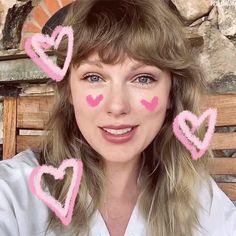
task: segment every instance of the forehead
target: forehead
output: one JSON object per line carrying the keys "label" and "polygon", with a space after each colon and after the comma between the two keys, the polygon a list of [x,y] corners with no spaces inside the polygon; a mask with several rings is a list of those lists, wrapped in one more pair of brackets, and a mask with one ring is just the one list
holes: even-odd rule
{"label": "forehead", "polygon": [[[99,57],[98,53],[93,53],[86,58],[81,60],[79,64],[81,65],[86,64],[94,64],[96,63],[98,65],[105,64],[109,65],[109,63],[108,63],[104,63],[100,57]],[[119,59],[114,63],[110,63],[111,64],[119,64],[123,65],[124,63],[126,66],[127,62],[129,64],[145,64],[141,62],[136,60],[135,59],[130,57],[125,54],[124,55],[120,55]]]}
{"label": "forehead", "polygon": [[154,67],[159,70],[161,71],[162,70],[153,65],[147,64],[146,63],[135,59],[125,54],[120,57],[117,61],[116,63],[104,63],[97,53],[94,53],[92,54],[86,58],[83,59],[79,62],[78,67],[91,66],[95,66],[100,68],[104,68],[104,66],[114,65],[118,65],[121,67],[129,68],[131,71],[136,70],[143,67]]}

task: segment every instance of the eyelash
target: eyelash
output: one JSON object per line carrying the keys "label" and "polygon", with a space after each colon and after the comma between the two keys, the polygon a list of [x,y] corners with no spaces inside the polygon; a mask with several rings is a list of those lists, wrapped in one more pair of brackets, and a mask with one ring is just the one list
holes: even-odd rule
{"label": "eyelash", "polygon": [[[136,78],[135,80],[139,78],[144,77],[149,78],[147,79],[151,80],[151,82],[145,83],[139,83],[143,86],[148,85],[153,83],[158,81],[152,77],[154,76],[151,76],[147,74],[142,74],[144,75],[141,75],[137,77]],[[85,76],[81,79],[84,80],[85,80],[91,83],[95,83],[100,81],[90,81],[87,79],[93,77],[91,76],[96,76],[101,78],[99,75],[95,74],[89,74]]]}

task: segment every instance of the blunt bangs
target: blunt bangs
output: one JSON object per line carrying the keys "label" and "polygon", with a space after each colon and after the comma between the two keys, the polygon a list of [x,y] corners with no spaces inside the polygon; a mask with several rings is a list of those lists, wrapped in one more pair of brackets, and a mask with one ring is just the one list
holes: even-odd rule
{"label": "blunt bangs", "polygon": [[[183,54],[180,50],[186,42],[184,37],[179,32],[180,29],[176,29],[171,23],[171,20],[166,18],[166,16],[163,12],[160,16],[155,15],[156,10],[152,9],[159,7],[158,2],[153,1],[153,8],[142,3],[134,4],[132,0],[126,0],[122,6],[116,6],[116,1],[97,1],[93,6],[86,14],[84,18],[74,24],[75,38],[75,45],[72,63],[74,66],[78,66],[82,60],[94,53],[98,53],[100,60],[106,64],[115,64],[123,61],[125,56],[129,57],[147,64],[157,66],[161,69],[166,69],[172,71],[188,67],[191,60],[183,60]],[[164,9],[159,9],[160,14]]]}

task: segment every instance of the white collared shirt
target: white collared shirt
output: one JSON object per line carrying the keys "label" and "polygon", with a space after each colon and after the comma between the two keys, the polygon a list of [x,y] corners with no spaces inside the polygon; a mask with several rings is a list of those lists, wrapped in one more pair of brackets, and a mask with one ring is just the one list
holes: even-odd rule
{"label": "white collared shirt", "polygon": [[[32,151],[29,149],[8,160],[0,162],[0,236],[43,236],[46,228],[46,222],[49,210],[46,205],[29,191],[28,184],[28,179],[32,169],[38,165],[37,159]],[[199,220],[204,230],[195,232],[193,236],[236,236],[236,209],[232,202],[228,198],[218,187],[212,179],[213,193],[213,201],[210,207],[210,197],[204,189],[199,194],[199,196],[203,205],[208,210],[199,212]],[[139,213],[138,207],[136,204],[131,216],[124,236],[147,236],[145,219]],[[103,219],[98,210],[97,210],[90,223],[90,231],[84,236],[110,236],[109,232]],[[57,233],[59,232],[47,234],[47,236],[52,236],[69,235],[65,232]]]}

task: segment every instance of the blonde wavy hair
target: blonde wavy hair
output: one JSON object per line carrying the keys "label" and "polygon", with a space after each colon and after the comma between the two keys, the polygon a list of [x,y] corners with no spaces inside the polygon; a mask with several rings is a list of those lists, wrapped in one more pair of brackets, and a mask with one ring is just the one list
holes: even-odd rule
{"label": "blonde wavy hair", "polygon": [[[173,119],[184,110],[188,110],[200,116],[199,106],[201,95],[207,90],[204,76],[193,55],[189,41],[185,38],[182,24],[163,0],[77,0],[71,4],[70,9],[63,24],[73,26],[75,41],[71,66],[79,65],[80,61],[96,51],[103,63],[114,64],[123,60],[124,56],[128,56],[144,63],[168,70],[172,73],[172,85],[170,95],[171,107],[167,112],[164,122],[159,132],[147,148],[142,153],[143,166],[140,170],[139,190],[139,211],[147,221],[148,236],[191,236],[195,230],[199,229],[198,211],[201,207],[199,200],[198,192],[202,181],[208,182],[210,191],[210,177],[208,169],[208,163],[213,153],[208,149],[203,158],[193,161],[189,153],[175,137],[172,130]],[[47,128],[50,132],[44,143],[41,155],[40,164],[60,165],[64,159],[72,157],[82,159],[84,170],[79,192],[76,200],[72,222],[69,227],[62,224],[52,211],[49,216],[47,229],[62,232],[66,229],[66,235],[82,235],[88,231],[91,218],[101,202],[105,179],[103,158],[86,142],[76,123],[73,106],[69,103],[70,93],[69,81],[70,75],[70,68],[64,79],[55,85],[56,91],[54,110]],[[58,200],[63,202],[69,187],[72,173],[69,169],[65,181],[58,182],[49,176],[45,176],[45,185]],[[65,59],[68,41],[64,39],[56,53],[58,64],[62,65]],[[197,132],[198,137],[203,138],[206,129],[202,126]],[[92,202],[88,202],[88,195],[92,196]]]}

